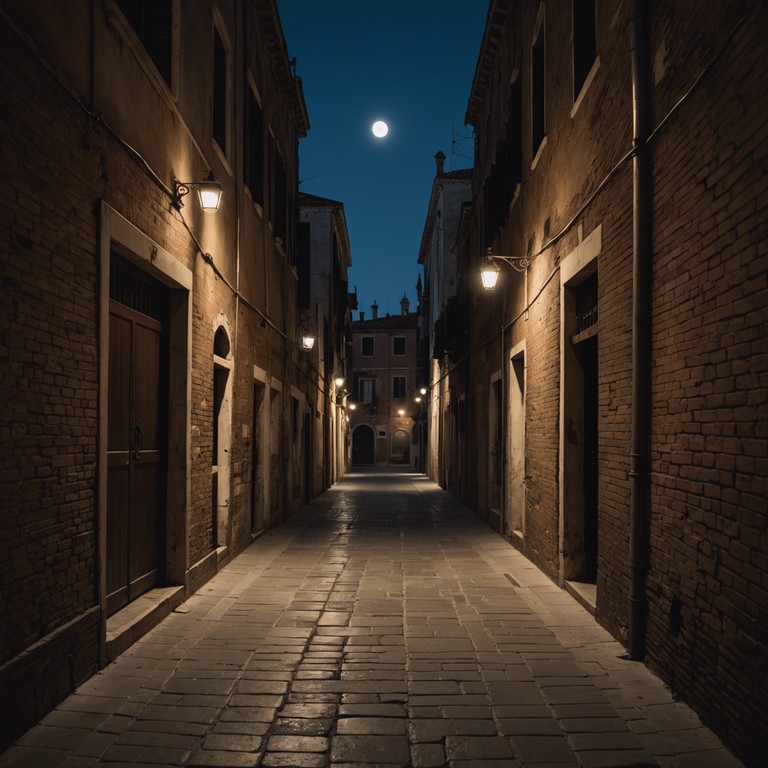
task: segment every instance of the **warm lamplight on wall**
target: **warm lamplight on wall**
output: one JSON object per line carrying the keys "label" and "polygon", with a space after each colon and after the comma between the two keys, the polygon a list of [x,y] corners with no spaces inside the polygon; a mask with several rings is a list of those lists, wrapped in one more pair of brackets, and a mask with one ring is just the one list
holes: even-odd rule
{"label": "warm lamplight on wall", "polygon": [[315,339],[314,335],[305,332],[302,336],[302,345],[305,350],[310,350],[314,347]]}

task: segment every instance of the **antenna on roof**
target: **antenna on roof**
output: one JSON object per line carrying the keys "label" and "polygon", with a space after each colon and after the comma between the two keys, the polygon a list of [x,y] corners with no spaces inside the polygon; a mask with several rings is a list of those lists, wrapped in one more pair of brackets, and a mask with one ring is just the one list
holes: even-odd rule
{"label": "antenna on roof", "polygon": [[474,157],[463,152],[461,150],[460,142],[473,141],[474,137],[473,134],[465,135],[458,133],[455,129],[453,121],[452,124],[451,158],[451,170],[455,170],[454,165],[454,155],[474,162]]}

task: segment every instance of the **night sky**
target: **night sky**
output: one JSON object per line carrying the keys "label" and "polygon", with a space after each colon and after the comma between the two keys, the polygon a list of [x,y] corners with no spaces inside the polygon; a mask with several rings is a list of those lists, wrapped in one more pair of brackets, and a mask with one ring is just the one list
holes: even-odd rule
{"label": "night sky", "polygon": [[[296,73],[302,80],[311,129],[299,146],[301,191],[344,202],[353,264],[349,274],[349,291],[357,287],[360,308],[370,317],[370,305],[376,300],[380,315],[400,313],[400,299],[406,294],[415,310],[418,253],[435,171],[434,156],[439,149],[446,155],[445,170],[472,167],[473,145],[470,128],[463,123],[488,8],[487,0],[277,0],[290,58],[297,58]],[[390,129],[385,139],[375,139],[370,126],[378,119],[387,121]]]}

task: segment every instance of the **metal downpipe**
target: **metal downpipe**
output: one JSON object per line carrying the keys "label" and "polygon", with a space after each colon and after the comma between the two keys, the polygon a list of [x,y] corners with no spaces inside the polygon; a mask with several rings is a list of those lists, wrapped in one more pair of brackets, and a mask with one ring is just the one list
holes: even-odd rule
{"label": "metal downpipe", "polygon": [[648,560],[649,490],[650,394],[650,347],[651,207],[650,169],[647,144],[648,130],[647,0],[632,0],[630,23],[633,126],[633,299],[632,322],[632,401],[630,494],[630,574],[628,648],[630,660],[643,660],[645,655],[647,603],[645,589]]}

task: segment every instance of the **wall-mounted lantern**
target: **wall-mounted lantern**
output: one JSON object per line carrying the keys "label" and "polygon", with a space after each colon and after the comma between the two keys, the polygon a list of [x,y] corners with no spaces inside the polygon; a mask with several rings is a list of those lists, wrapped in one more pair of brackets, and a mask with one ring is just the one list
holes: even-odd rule
{"label": "wall-mounted lantern", "polygon": [[492,253],[492,249],[489,247],[484,258],[481,270],[481,279],[484,290],[492,290],[495,288],[500,268],[496,262],[501,261],[509,264],[517,271],[524,272],[531,263],[530,259],[526,257],[510,257],[497,255]]}
{"label": "wall-mounted lantern", "polygon": [[174,180],[174,186],[172,203],[178,209],[184,206],[182,199],[193,189],[197,189],[199,202],[202,209],[207,212],[217,211],[221,200],[223,189],[222,185],[217,181],[212,171],[209,171],[208,176],[203,180],[199,182],[182,182],[177,179]]}

